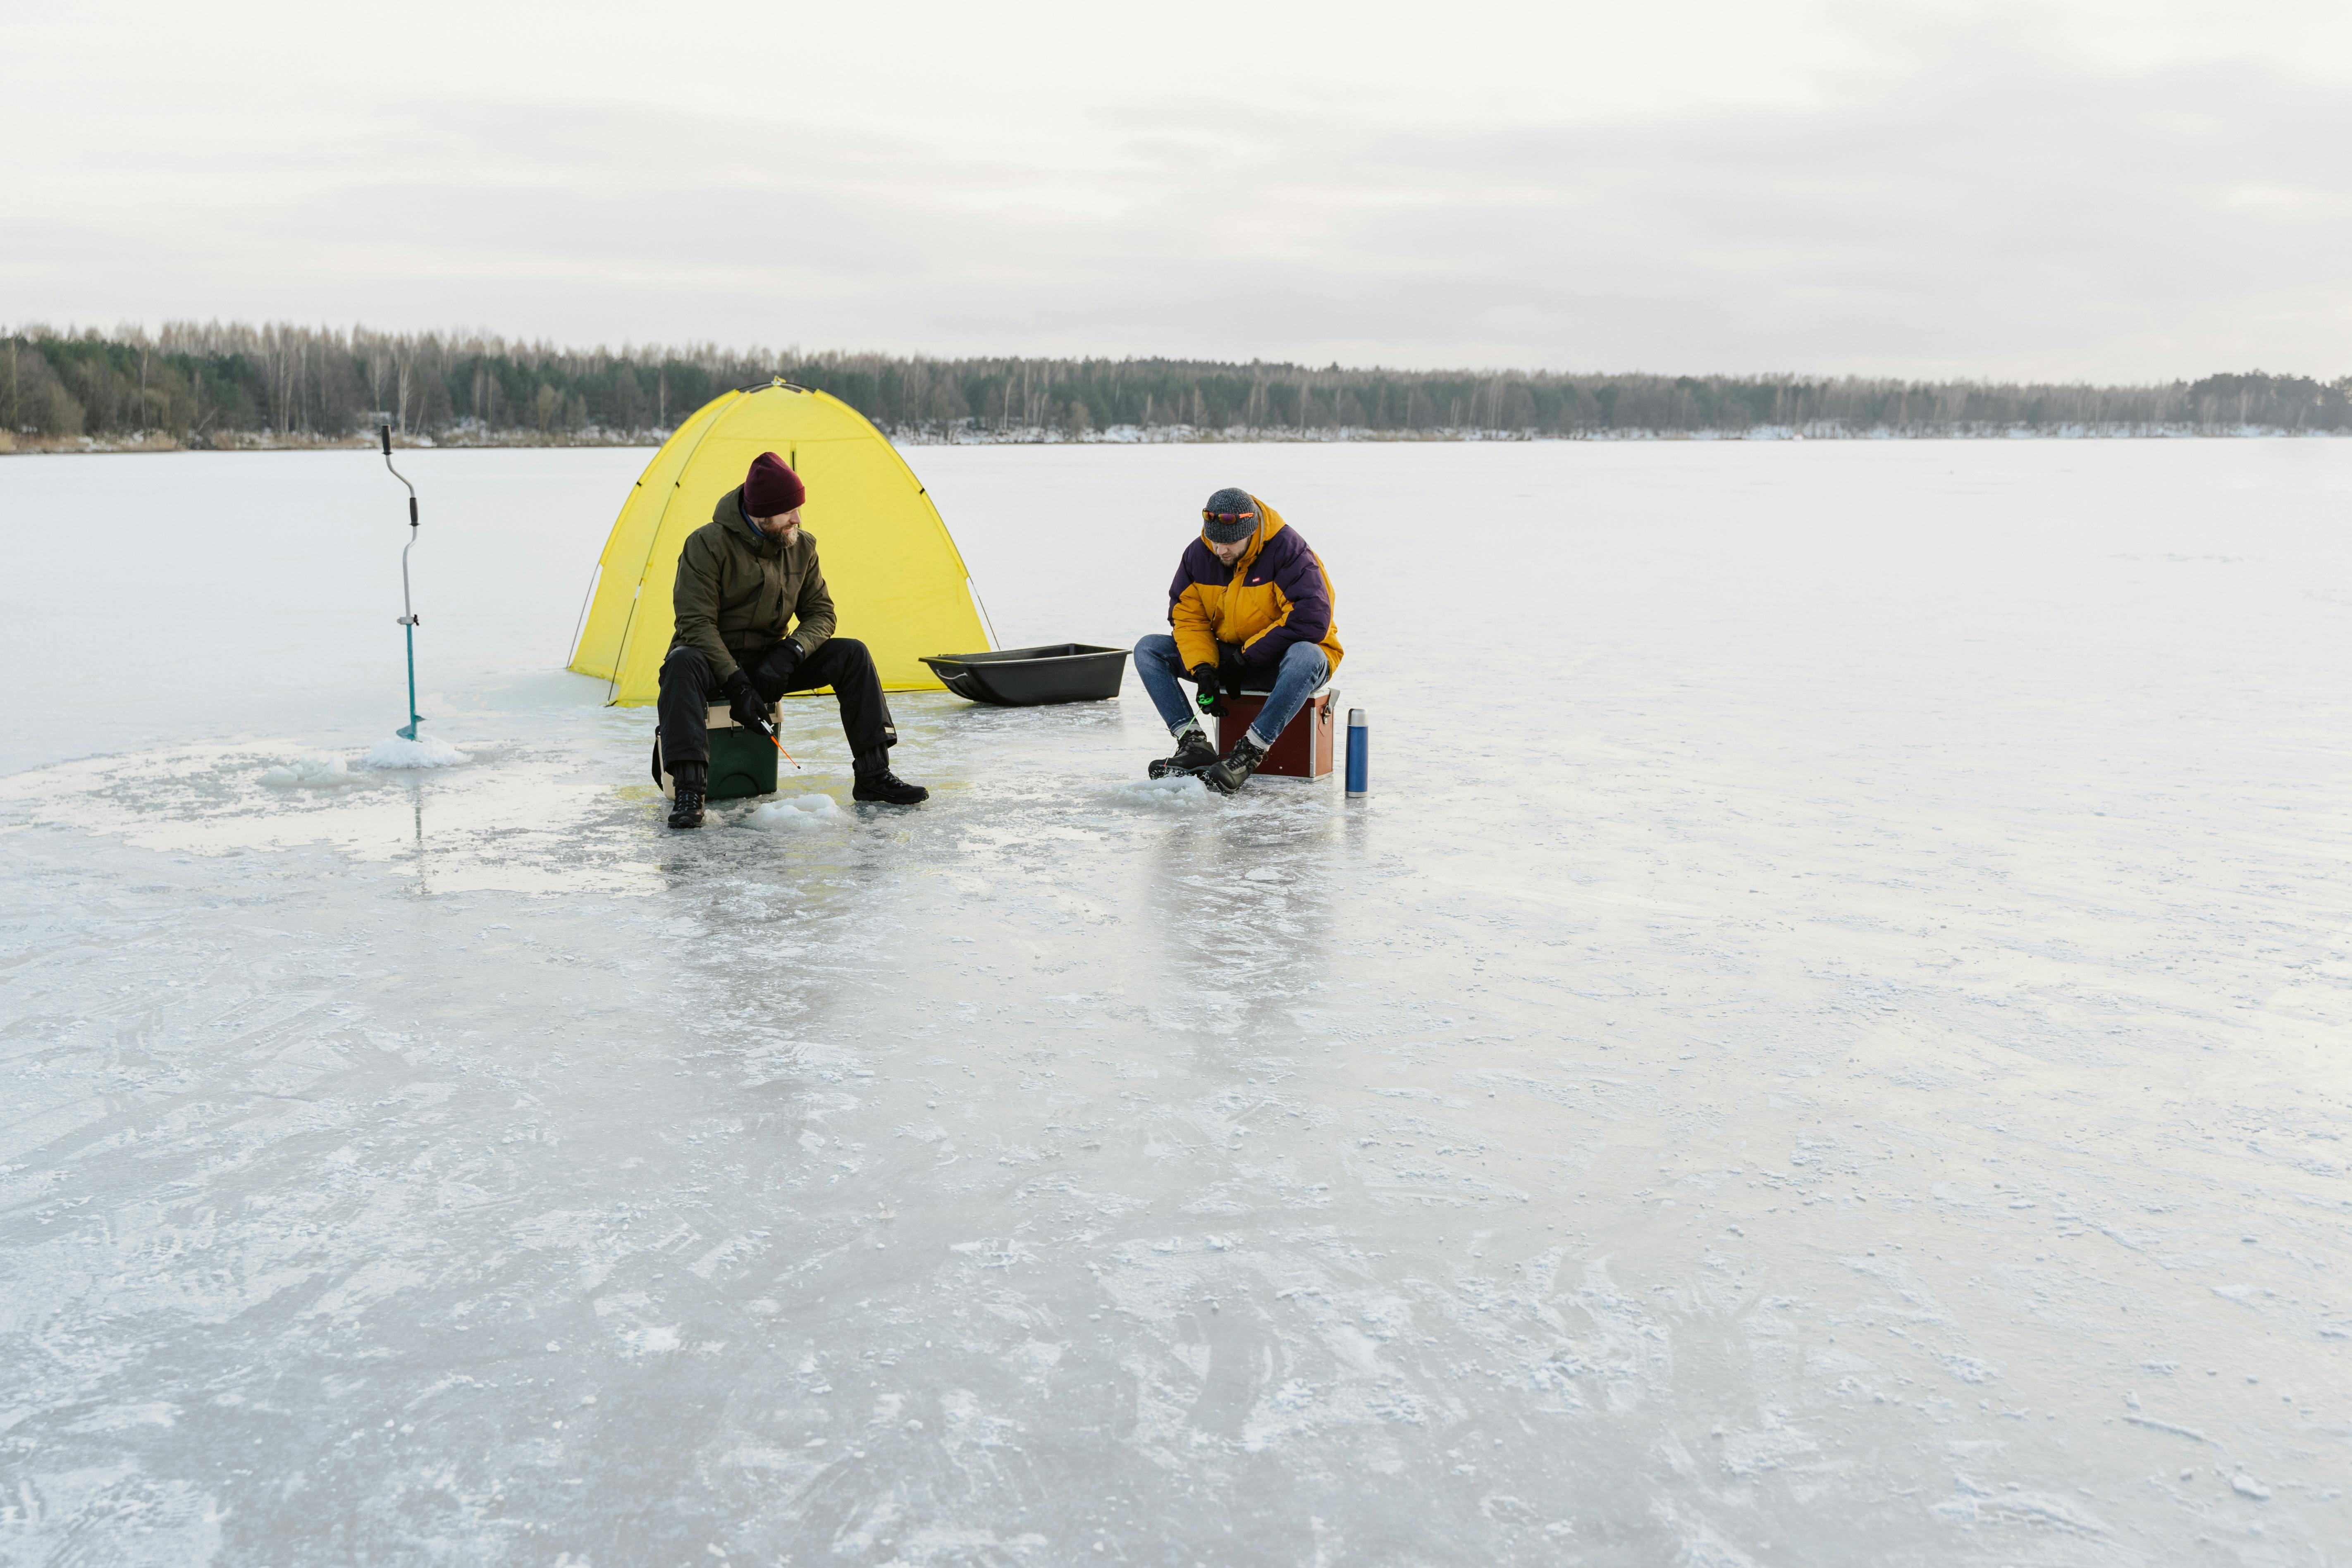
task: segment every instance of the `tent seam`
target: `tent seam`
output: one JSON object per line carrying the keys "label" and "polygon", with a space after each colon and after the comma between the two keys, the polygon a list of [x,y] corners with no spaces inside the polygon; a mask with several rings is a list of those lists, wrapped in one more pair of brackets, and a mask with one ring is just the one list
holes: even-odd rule
{"label": "tent seam", "polygon": [[[719,415],[714,412],[682,458],[677,479],[674,480],[650,531],[647,548],[614,659],[605,706],[615,706],[619,676],[624,670],[636,609],[641,599],[646,578],[658,545],[669,509],[696,453],[718,423]],[[723,402],[748,395],[740,390],[729,393]]]}

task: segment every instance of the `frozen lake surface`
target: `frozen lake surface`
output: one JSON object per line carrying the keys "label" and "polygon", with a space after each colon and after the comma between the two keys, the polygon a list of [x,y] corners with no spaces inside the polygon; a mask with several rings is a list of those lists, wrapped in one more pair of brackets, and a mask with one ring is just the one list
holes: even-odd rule
{"label": "frozen lake surface", "polygon": [[415,453],[426,526],[415,557],[426,731],[471,753],[467,766],[388,776],[357,763],[400,721],[399,493],[371,452],[0,461],[0,649],[19,676],[0,742],[0,1562],[44,1563],[835,1563],[2344,1564],[2352,1533],[2352,442],[2209,442],[918,448],[1005,642],[1129,642],[1152,628],[1202,497],[1236,482],[1271,500],[1323,553],[1338,584],[1345,700],[1372,712],[1375,797],[1263,779],[1232,803],[1140,784],[1166,738],[1143,698],[1021,712],[901,697],[898,771],[935,791],[914,813],[856,808],[829,701],[788,707],[803,810],[727,805],[700,835],[668,834],[645,770],[652,719],[560,669],[590,568],[642,452]]}

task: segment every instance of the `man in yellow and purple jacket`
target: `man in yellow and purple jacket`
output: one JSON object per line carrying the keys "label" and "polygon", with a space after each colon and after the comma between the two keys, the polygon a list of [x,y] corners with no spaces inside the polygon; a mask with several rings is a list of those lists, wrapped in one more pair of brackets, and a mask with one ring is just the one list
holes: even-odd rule
{"label": "man in yellow and purple jacket", "polygon": [[[1173,635],[1147,635],[1133,648],[1138,674],[1178,743],[1176,754],[1151,763],[1150,777],[1195,773],[1210,787],[1230,795],[1242,787],[1307,699],[1323,684],[1340,661],[1331,581],[1318,556],[1275,510],[1244,489],[1227,487],[1215,492],[1203,509],[1201,536],[1186,547],[1171,586],[1169,618]],[[1269,692],[1255,720],[1221,761],[1178,683],[1194,683],[1202,710],[1223,714],[1222,696],[1255,689]]]}

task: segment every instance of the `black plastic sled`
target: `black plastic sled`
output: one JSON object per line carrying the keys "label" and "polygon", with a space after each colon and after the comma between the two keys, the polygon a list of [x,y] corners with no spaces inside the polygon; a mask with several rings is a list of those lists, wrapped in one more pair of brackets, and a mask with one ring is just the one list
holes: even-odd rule
{"label": "black plastic sled", "polygon": [[961,655],[925,656],[922,660],[950,690],[971,700],[997,706],[1029,706],[1104,700],[1118,695],[1129,650],[1067,643]]}

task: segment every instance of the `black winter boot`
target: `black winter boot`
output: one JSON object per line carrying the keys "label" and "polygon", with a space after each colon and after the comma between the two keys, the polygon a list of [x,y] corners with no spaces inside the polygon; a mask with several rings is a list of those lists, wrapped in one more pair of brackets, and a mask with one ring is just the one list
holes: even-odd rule
{"label": "black winter boot", "polygon": [[1157,779],[1180,774],[1198,775],[1219,759],[1200,725],[1190,725],[1179,740],[1177,752],[1171,756],[1152,761],[1148,766],[1148,777]]}
{"label": "black winter boot", "polygon": [[929,790],[899,779],[888,768],[889,748],[884,745],[853,754],[853,767],[856,775],[852,799],[857,802],[909,806],[928,799]]}
{"label": "black winter boot", "polygon": [[886,769],[878,773],[858,774],[855,782],[852,797],[857,802],[908,805],[919,804],[929,798],[929,789],[899,780],[892,772]]}
{"label": "black winter boot", "polygon": [[679,763],[673,772],[673,807],[668,818],[668,826],[674,829],[695,829],[703,826],[705,818],[705,794],[707,784],[707,763]]}
{"label": "black winter boot", "polygon": [[1206,786],[1228,796],[1235,794],[1264,762],[1267,749],[1259,745],[1251,732],[1245,731],[1227,757],[1208,768],[1200,775]]}

